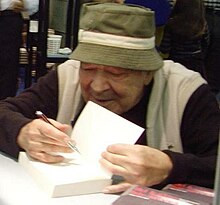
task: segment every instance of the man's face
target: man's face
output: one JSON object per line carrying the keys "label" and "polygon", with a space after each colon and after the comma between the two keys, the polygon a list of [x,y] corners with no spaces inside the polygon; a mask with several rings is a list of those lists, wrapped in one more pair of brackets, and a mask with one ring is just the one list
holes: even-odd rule
{"label": "man's face", "polygon": [[81,63],[80,74],[80,83],[83,97],[86,102],[90,100],[118,114],[122,114],[130,109],[138,103],[143,95],[144,90],[144,86],[148,84],[152,78],[152,73],[148,73],[143,71],[137,71],[108,66],[86,63]]}

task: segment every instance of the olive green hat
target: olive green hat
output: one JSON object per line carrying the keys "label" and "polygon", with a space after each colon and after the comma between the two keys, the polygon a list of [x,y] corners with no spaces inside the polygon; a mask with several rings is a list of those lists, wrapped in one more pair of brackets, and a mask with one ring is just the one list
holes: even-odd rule
{"label": "olive green hat", "polygon": [[76,48],[73,52],[70,57],[72,59],[78,60],[82,62],[98,64],[136,70],[157,70],[163,66],[163,62],[155,48],[155,39],[154,35],[155,31],[155,27],[154,12],[149,9],[133,5],[129,5],[113,3],[87,3],[82,6],[80,17],[80,21],[78,39],[78,44]]}

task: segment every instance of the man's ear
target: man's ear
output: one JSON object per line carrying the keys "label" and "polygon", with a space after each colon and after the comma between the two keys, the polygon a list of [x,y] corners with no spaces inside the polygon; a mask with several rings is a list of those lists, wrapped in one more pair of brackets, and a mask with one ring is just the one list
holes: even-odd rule
{"label": "man's ear", "polygon": [[144,71],[144,84],[147,85],[152,81],[155,71]]}

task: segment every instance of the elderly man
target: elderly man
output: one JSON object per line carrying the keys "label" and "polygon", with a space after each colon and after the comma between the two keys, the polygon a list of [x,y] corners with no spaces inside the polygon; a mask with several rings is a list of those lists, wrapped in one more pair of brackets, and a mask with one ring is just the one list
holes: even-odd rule
{"label": "elderly man", "polygon": [[[107,194],[126,190],[132,184],[138,184],[148,186],[162,187],[168,183],[190,183],[212,188],[214,179],[217,150],[220,115],[218,105],[214,96],[206,83],[198,73],[188,70],[181,65],[170,61],[163,62],[155,49],[154,36],[155,27],[154,22],[154,14],[151,10],[136,6],[111,3],[91,3],[84,4],[81,12],[79,36],[79,44],[72,54],[70,60],[61,65],[56,69],[51,71],[34,85],[15,98],[9,98],[0,103],[0,128],[1,150],[17,158],[19,150],[25,150],[31,157],[44,162],[54,163],[62,161],[64,157],[51,155],[50,152],[72,152],[63,142],[70,137],[65,133],[71,120],[79,114],[88,100],[92,101],[145,128],[146,132],[140,137],[135,145],[117,144],[109,146],[99,162],[115,175],[119,175],[124,179],[123,183],[110,186],[103,190]],[[35,117],[35,110],[40,110],[50,117],[59,130],[47,123]]]}

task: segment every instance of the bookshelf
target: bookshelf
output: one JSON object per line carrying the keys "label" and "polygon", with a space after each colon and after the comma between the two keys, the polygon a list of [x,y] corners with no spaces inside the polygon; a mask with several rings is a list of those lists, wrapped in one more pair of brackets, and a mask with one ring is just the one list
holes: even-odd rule
{"label": "bookshelf", "polygon": [[[38,78],[44,75],[48,72],[47,63],[53,63],[60,64],[68,59],[68,55],[59,55],[61,54],[53,55],[47,55],[47,42],[48,30],[50,22],[51,10],[51,5],[52,1],[48,0],[39,0],[39,9],[37,17],[34,19],[29,19],[28,26],[26,51],[27,49],[27,64],[25,64],[26,69],[25,70],[25,87],[29,87],[33,81],[37,81]],[[79,23],[80,1],[78,0],[66,0],[66,7],[65,34],[64,32],[65,38],[65,47],[70,47],[73,51],[77,45],[78,27]],[[37,24],[37,30],[32,30],[32,24]]]}

